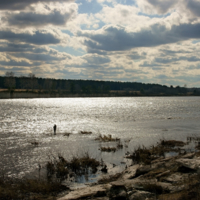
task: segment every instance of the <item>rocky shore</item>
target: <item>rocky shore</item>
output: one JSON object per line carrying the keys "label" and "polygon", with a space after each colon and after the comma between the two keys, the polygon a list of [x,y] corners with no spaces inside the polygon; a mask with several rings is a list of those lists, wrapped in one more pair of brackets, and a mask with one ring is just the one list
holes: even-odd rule
{"label": "rocky shore", "polygon": [[[71,190],[67,195],[57,198],[57,200],[75,200],[82,199],[105,200],[152,200],[158,199],[161,200],[169,200],[200,199],[200,176],[199,172],[200,168],[200,154],[198,150],[199,148],[198,141],[195,148],[190,150],[190,152],[184,150],[183,146],[187,144],[180,141],[170,141],[161,141],[161,143],[148,149],[142,148],[129,155],[129,158],[135,161],[132,165],[128,167],[121,173],[111,177],[105,178],[98,183],[92,184],[86,187],[75,190]],[[172,155],[166,156],[166,151],[167,152]]]}

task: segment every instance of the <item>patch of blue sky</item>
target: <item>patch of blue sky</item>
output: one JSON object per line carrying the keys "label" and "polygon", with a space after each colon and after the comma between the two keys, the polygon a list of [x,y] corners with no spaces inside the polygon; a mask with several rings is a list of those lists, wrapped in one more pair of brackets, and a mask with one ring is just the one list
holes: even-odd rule
{"label": "patch of blue sky", "polygon": [[67,30],[61,30],[62,32],[67,34],[71,36],[75,36],[74,35],[71,31]]}
{"label": "patch of blue sky", "polygon": [[79,8],[78,10],[79,14],[85,13],[90,14],[90,13],[93,14],[100,12],[102,10],[102,6],[95,0],[91,0],[91,2],[84,0],[76,0],[76,3],[79,4]]}
{"label": "patch of blue sky", "polygon": [[139,11],[138,15],[143,16],[145,16],[151,18],[163,18],[167,17],[171,15],[171,13],[168,13],[164,15],[152,14],[153,15],[149,14],[148,14],[140,12]]}
{"label": "patch of blue sky", "polygon": [[103,4],[108,6],[109,7],[113,7],[113,3],[105,1],[104,3],[103,1]]}
{"label": "patch of blue sky", "polygon": [[82,56],[86,54],[86,52],[82,49],[75,49],[72,47],[64,47],[59,45],[57,46],[50,46],[50,48],[52,48],[60,52],[64,52],[74,56]]}
{"label": "patch of blue sky", "polygon": [[130,6],[135,5],[136,6],[137,5],[135,1],[136,0],[117,0],[117,3],[125,5],[132,5]]}
{"label": "patch of blue sky", "polygon": [[193,40],[192,43],[195,44],[199,43],[200,41],[200,40]]}

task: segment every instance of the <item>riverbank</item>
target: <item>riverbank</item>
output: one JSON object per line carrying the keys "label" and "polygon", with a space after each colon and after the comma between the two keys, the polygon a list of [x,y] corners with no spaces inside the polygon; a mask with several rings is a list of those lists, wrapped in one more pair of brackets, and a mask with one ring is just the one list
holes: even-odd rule
{"label": "riverbank", "polygon": [[[53,200],[77,200],[81,199],[106,200],[147,200],[153,200],[157,199],[162,200],[171,200],[198,199],[200,196],[200,177],[199,173],[200,167],[200,143],[199,145],[200,137],[189,137],[186,142],[171,140],[162,140],[150,148],[140,147],[131,152],[126,152],[126,158],[132,160],[132,164],[120,173],[112,173],[119,166],[114,166],[109,168],[103,163],[98,162],[91,158],[87,155],[83,158],[74,157],[70,162],[61,156],[56,159],[51,160],[47,163],[46,168],[48,177],[46,180],[40,176],[36,179],[27,179],[17,180],[10,178],[1,177],[0,182],[0,199],[5,200],[17,199],[22,200],[26,199],[31,200],[36,199],[40,200],[44,199]],[[68,180],[67,186],[65,179],[70,179],[81,173],[85,173],[89,169],[93,169],[94,166],[93,174],[95,174],[98,168],[103,174],[97,183],[86,184],[83,188],[76,189],[70,186],[70,180]],[[112,140],[118,141],[117,138],[107,137],[107,139]],[[193,143],[193,147],[189,145]]]}
{"label": "riverbank", "polygon": [[117,95],[113,94],[69,94],[53,92],[52,93],[48,92],[44,92],[30,91],[31,92],[23,91],[14,91],[10,92],[6,91],[1,91],[0,94],[0,99],[10,99],[29,98],[68,98],[85,97],[114,97]]}
{"label": "riverbank", "polygon": [[[200,167],[200,159],[199,146],[198,142],[194,149],[190,149],[190,152],[183,147],[189,145],[180,141],[168,140],[170,141],[161,141],[159,144],[148,149],[144,148],[139,148],[130,155],[126,156],[133,160],[134,164],[130,166],[120,174],[105,177],[97,183],[83,188],[71,191],[66,195],[57,200],[76,200],[80,199],[107,200],[142,200],[149,199],[156,200],[154,199],[165,200],[170,200],[199,199],[200,195],[200,177],[199,173]],[[200,138],[190,138],[189,141],[194,140],[197,142]]]}

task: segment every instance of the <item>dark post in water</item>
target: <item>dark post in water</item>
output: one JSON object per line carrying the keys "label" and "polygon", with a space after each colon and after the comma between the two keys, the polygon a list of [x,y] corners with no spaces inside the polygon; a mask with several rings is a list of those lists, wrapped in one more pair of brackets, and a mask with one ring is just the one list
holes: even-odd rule
{"label": "dark post in water", "polygon": [[55,123],[53,127],[54,133],[55,136],[56,134],[56,127],[57,127]]}

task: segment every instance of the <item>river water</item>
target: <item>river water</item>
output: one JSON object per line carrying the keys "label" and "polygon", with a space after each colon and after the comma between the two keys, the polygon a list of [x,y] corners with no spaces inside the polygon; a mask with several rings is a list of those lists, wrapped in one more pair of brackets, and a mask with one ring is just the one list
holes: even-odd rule
{"label": "river water", "polygon": [[[200,97],[134,97],[128,98],[63,98],[41,99],[22,99],[0,100],[0,163],[1,172],[10,175],[23,176],[36,170],[39,164],[43,166],[50,156],[60,154],[69,159],[74,155],[79,155],[84,152],[89,152],[90,155],[98,159],[102,158],[106,162],[119,165],[123,161],[126,151],[132,151],[140,145],[148,146],[154,144],[161,139],[176,139],[185,141],[188,136],[196,137],[200,135]],[[100,134],[105,135],[110,134],[114,137],[120,138],[124,141],[131,140],[123,150],[116,153],[101,153],[98,149],[102,146],[116,145],[108,143],[104,144],[94,140]],[[57,124],[57,135],[53,136],[53,125]],[[91,131],[92,135],[81,135],[80,131]],[[39,142],[38,146],[31,145],[32,142]],[[72,133],[69,137],[64,136],[65,133]]]}

